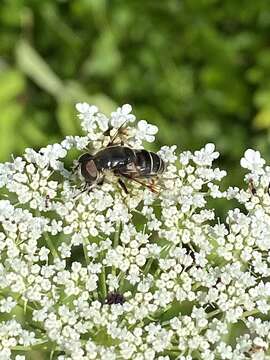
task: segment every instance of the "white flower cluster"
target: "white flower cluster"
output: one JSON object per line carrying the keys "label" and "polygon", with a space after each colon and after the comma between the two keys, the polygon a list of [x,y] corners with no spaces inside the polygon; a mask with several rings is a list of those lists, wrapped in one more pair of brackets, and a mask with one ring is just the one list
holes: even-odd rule
{"label": "white flower cluster", "polygon": [[[112,174],[106,174],[105,181],[87,191],[79,190],[85,179],[64,164],[70,150],[82,150],[88,147],[90,153],[94,154],[114,140],[131,148],[142,149],[144,141],[153,142],[158,128],[142,120],[135,125],[135,118],[130,105],[124,105],[107,117],[94,106],[83,103],[76,106],[85,136],[68,137],[60,144],[51,145],[39,151],[27,149],[24,155],[0,166],[0,186],[3,190],[0,203],[0,359],[24,360],[24,353],[33,350],[43,352],[48,358],[60,360],[116,360],[121,359],[144,360],[196,359],[211,360],[222,359],[238,360],[251,359],[255,360],[270,359],[270,193],[269,189],[270,169],[257,151],[247,150],[240,164],[250,172],[246,175],[246,190],[235,188],[221,189],[219,183],[227,173],[212,165],[219,155],[212,143],[193,153],[187,151],[176,156],[176,147],[163,146],[158,153],[167,165],[164,173],[157,177],[158,194],[151,191],[151,179],[141,179],[145,186],[123,178],[129,193],[124,192]],[[237,200],[240,206],[229,211],[222,222],[208,204],[214,199]]]}

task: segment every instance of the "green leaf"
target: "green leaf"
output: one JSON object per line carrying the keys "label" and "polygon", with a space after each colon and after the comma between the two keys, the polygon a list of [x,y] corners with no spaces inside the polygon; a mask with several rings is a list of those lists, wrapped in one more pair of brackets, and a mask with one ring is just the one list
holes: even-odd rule
{"label": "green leaf", "polygon": [[75,135],[79,133],[79,125],[78,120],[75,114],[75,112],[74,105],[70,102],[64,101],[60,101],[58,102],[57,115],[57,120],[62,133],[62,134],[67,135]]}
{"label": "green leaf", "polygon": [[260,129],[266,129],[270,128],[270,107],[265,107],[267,108],[264,108],[260,111],[258,113],[255,117],[253,123],[255,127],[255,128]]}
{"label": "green leaf", "polygon": [[99,38],[95,41],[93,52],[89,58],[84,65],[84,69],[85,73],[100,76],[107,76],[112,74],[119,68],[121,61],[121,56],[117,48],[116,37],[109,29],[101,34]]}
{"label": "green leaf", "polygon": [[[11,102],[1,106],[1,111],[0,132],[1,136],[0,147],[0,161],[7,161],[10,157],[11,154],[15,147],[16,143],[16,125],[18,120],[22,115],[22,107],[15,103]],[[13,136],[10,135],[13,134]]]}
{"label": "green leaf", "polygon": [[25,81],[24,77],[21,72],[20,72],[16,70],[9,70],[4,72],[0,72],[0,103],[4,103],[17,96],[22,93],[25,87]]}
{"label": "green leaf", "polygon": [[35,122],[31,121],[26,121],[21,129],[22,135],[27,142],[29,144],[30,144],[35,147],[35,146],[40,147],[46,144],[47,140],[47,136],[46,135],[38,126]]}
{"label": "green leaf", "polygon": [[63,85],[61,81],[50,68],[47,64],[31,45],[27,41],[22,40],[17,44],[16,51],[16,56],[18,65],[21,70],[27,75],[38,85],[49,93],[57,98],[63,89]]}
{"label": "green leaf", "polygon": [[100,108],[105,114],[109,114],[115,109],[116,105],[109,97],[103,94],[99,94],[89,95],[79,83],[71,81],[65,84],[65,91],[62,92],[58,100],[57,117],[58,124],[60,128],[63,135],[73,135],[78,134],[81,130],[78,119],[76,116],[75,105],[76,103],[85,101],[86,102],[94,104]]}
{"label": "green leaf", "polygon": [[76,103],[85,101],[91,104],[95,104],[103,113],[108,114],[115,110],[116,103],[105,94],[101,93],[89,94],[78,82],[72,81],[68,81],[70,82],[65,83],[65,91],[61,93],[60,101],[69,101],[74,107]]}

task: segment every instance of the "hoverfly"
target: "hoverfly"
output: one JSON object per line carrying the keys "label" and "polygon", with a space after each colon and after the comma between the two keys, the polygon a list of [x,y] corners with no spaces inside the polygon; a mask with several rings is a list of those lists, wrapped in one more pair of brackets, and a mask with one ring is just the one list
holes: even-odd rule
{"label": "hoverfly", "polygon": [[91,188],[95,185],[102,184],[104,180],[104,172],[111,171],[119,178],[118,182],[125,192],[128,193],[126,186],[122,179],[123,178],[136,182],[149,188],[152,192],[157,192],[154,186],[143,182],[142,179],[151,179],[164,172],[165,168],[164,162],[159,155],[153,152],[142,149],[138,150],[124,145],[117,145],[113,143],[117,135],[117,133],[107,147],[99,151],[93,155],[86,153],[80,156],[78,160],[81,174],[85,180],[87,186]]}

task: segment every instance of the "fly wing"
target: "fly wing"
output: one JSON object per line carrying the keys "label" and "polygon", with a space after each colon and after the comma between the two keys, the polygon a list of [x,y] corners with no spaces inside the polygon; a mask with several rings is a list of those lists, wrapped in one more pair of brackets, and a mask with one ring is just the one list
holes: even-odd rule
{"label": "fly wing", "polygon": [[121,175],[130,177],[131,178],[135,178],[140,177],[140,172],[136,165],[135,166],[134,162],[131,162],[124,166],[122,166],[119,168],[115,170],[115,172],[117,175]]}

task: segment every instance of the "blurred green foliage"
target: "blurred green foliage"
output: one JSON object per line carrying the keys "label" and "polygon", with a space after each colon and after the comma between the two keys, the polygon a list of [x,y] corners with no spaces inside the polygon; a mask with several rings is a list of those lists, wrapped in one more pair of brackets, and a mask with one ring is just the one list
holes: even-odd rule
{"label": "blurred green foliage", "polygon": [[[11,153],[20,154],[24,147],[40,147],[57,140],[68,134],[75,134],[80,131],[74,110],[74,102],[85,101],[97,104],[103,112],[109,112],[117,105],[131,102],[138,117],[147,119],[160,127],[159,144],[178,144],[181,149],[195,149],[207,142],[214,142],[222,155],[222,166],[233,169],[246,148],[251,146],[260,149],[269,160],[270,126],[270,51],[269,45],[270,17],[270,0],[244,1],[225,0],[147,0],[141,1],[119,0],[78,0],[74,1],[2,0],[0,15],[0,104],[1,108],[0,123],[0,161],[9,159]],[[239,177],[238,170],[232,171],[232,176]]]}

